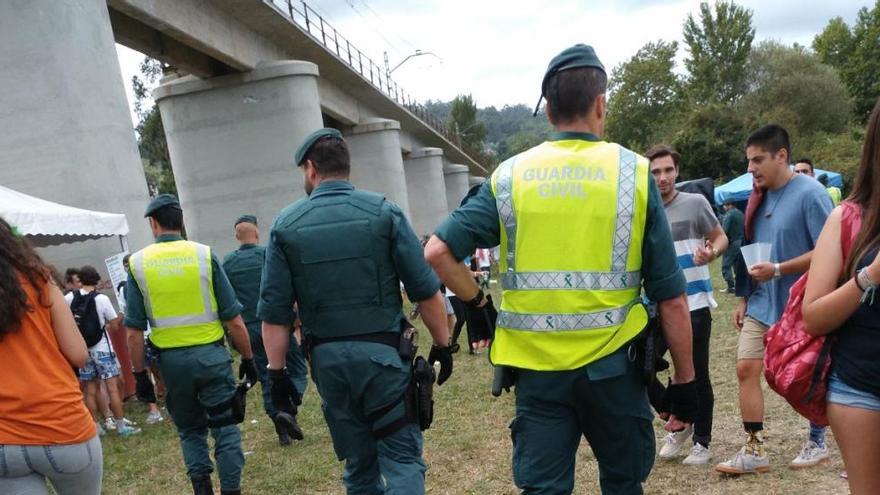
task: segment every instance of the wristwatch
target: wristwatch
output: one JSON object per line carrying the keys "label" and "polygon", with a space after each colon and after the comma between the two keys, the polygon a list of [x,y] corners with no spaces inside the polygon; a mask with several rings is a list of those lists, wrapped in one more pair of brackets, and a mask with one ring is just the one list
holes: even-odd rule
{"label": "wristwatch", "polygon": [[774,263],[774,278],[778,278],[782,276],[781,272],[780,263]]}
{"label": "wristwatch", "polygon": [[478,292],[474,298],[465,302],[466,306],[473,308],[479,307],[485,297],[484,293],[482,289],[478,289]]}

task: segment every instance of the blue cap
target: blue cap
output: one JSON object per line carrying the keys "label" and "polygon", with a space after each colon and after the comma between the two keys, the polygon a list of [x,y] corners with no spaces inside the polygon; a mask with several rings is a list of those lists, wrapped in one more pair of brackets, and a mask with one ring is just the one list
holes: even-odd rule
{"label": "blue cap", "polygon": [[599,59],[591,46],[583,44],[577,44],[564,50],[554,57],[550,62],[543,78],[541,88],[541,97],[539,100],[534,113],[536,116],[540,105],[541,99],[546,96],[548,82],[551,77],[559,72],[572,69],[589,67],[598,69],[605,73],[606,71],[604,66]]}
{"label": "blue cap", "polygon": [[343,139],[341,132],[336,129],[330,128],[322,128],[308,135],[298,149],[295,156],[295,165],[300,166],[309,150],[314,144],[314,143],[323,138],[331,137],[341,139]]}
{"label": "blue cap", "polygon": [[250,223],[256,226],[257,224],[257,218],[253,215],[246,214],[239,217],[234,224],[234,227],[241,223]]}
{"label": "blue cap", "polygon": [[165,207],[171,207],[180,211],[182,211],[178,198],[171,194],[164,193],[158,195],[150,201],[145,211],[144,218],[149,217],[158,210]]}

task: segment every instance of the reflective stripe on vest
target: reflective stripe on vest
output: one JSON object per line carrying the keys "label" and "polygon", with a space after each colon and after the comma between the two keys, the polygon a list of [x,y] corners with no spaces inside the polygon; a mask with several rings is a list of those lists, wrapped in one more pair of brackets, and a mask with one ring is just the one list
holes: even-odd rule
{"label": "reflective stripe on vest", "polygon": [[591,313],[571,314],[530,314],[514,313],[502,310],[498,314],[497,325],[503,327],[511,329],[535,331],[550,331],[596,329],[609,327],[623,324],[630,309],[636,301],[625,306]]}
{"label": "reflective stripe on vest", "polygon": [[626,263],[630,248],[635,189],[636,163],[635,153],[621,148],[619,159],[620,171],[618,182],[617,214],[612,257],[612,272],[517,272],[515,261],[516,231],[517,225],[512,196],[512,173],[516,158],[499,165],[496,182],[496,206],[507,237],[507,271],[501,275],[502,288],[527,290],[536,289],[565,289],[610,290],[627,289],[641,287],[641,271],[626,271]]}
{"label": "reflective stripe on vest", "polygon": [[[152,245],[131,256],[130,263],[132,273],[142,293],[146,315],[152,328],[151,339],[160,348],[175,347],[213,342],[222,337],[223,331],[220,323],[213,291],[210,247],[187,241],[174,241]],[[176,294],[174,288],[180,285],[194,286],[192,278],[195,274],[198,278],[198,293]],[[157,291],[162,294],[162,299],[157,302]]]}

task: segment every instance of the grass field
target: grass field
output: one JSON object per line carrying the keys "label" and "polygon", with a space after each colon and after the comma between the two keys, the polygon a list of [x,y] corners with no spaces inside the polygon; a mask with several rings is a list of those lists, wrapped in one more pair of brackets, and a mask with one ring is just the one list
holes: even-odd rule
{"label": "grass field", "polygon": [[[489,393],[493,371],[485,356],[456,355],[454,376],[443,387],[435,388],[435,423],[425,435],[425,456],[428,466],[426,485],[429,494],[517,494],[511,475],[511,445],[507,427],[515,412],[511,393],[495,399]],[[807,421],[796,415],[784,402],[767,389],[766,440],[772,468],[768,474],[738,478],[722,477],[710,467],[688,467],[675,463],[657,462],[644,488],[648,494],[744,494],[847,493],[847,483],[838,477],[843,465],[829,429],[828,438],[833,454],[831,461],[810,470],[792,471],[786,465],[799,451],[808,429]],[[344,494],[341,483],[342,463],[335,459],[315,388],[310,384],[299,419],[307,438],[287,448],[279,447],[270,421],[264,416],[258,389],[250,392],[247,420],[241,425],[246,462],[242,484],[244,494]],[[183,494],[191,491],[173,424],[168,421],[156,426],[145,426],[141,435],[123,440],[110,433],[103,440],[105,461],[104,490],[106,494]],[[716,399],[712,449],[715,461],[724,460],[740,447],[744,439],[737,406],[735,367],[736,333],[730,322],[736,300],[730,295],[715,293],[720,306],[714,312],[711,367]],[[598,493],[597,465],[584,441],[578,455],[575,493]],[[127,416],[142,425],[147,408],[137,403],[127,405]],[[658,443],[664,437],[661,422],[655,422]],[[721,287],[717,264],[713,268],[715,287]],[[423,353],[428,345],[427,331],[421,331]]]}

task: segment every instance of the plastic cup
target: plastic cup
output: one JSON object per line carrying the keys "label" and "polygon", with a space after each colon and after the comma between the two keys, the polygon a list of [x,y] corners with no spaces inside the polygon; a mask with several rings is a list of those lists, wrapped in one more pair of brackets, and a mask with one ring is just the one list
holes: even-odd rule
{"label": "plastic cup", "polygon": [[770,256],[772,244],[768,243],[754,243],[741,247],[741,252],[747,267],[750,268],[757,263],[770,261]]}

